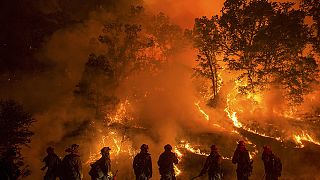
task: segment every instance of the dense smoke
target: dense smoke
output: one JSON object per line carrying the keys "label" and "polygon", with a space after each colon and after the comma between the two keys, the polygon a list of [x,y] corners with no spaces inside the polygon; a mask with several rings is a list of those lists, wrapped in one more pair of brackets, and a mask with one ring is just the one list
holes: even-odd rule
{"label": "dense smoke", "polygon": [[[40,77],[25,77],[26,85],[21,84],[25,89],[24,93],[27,97],[21,96],[20,92],[10,95],[7,92],[7,97],[17,98],[35,113],[34,117],[38,120],[34,125],[33,130],[35,134],[29,148],[23,149],[23,154],[32,171],[30,179],[40,179],[42,173],[39,169],[42,164],[41,160],[45,155],[45,148],[50,145],[55,147],[57,152],[60,156],[64,156],[64,149],[69,145],[73,143],[77,143],[81,145],[81,152],[83,156],[83,162],[87,161],[88,155],[92,149],[95,151],[102,147],[89,147],[96,146],[99,139],[93,139],[88,143],[83,142],[83,137],[92,135],[84,132],[83,130],[89,122],[95,119],[94,112],[75,103],[73,92],[83,73],[85,64],[90,53],[103,53],[104,47],[98,42],[97,37],[101,34],[104,23],[114,19],[115,15],[111,13],[113,10],[108,11],[93,11],[89,12],[88,18],[83,20],[83,22],[70,25],[56,31],[49,37],[43,46],[42,51],[36,54],[37,58],[42,61],[52,63],[54,68],[42,73]],[[191,79],[192,71],[191,72],[193,57],[187,55],[176,55],[181,57],[180,58],[174,57],[170,59],[170,65],[155,77],[147,73],[132,76],[129,80],[122,82],[117,91],[117,96],[121,99],[125,99],[132,96],[132,86],[136,86],[138,93],[150,93],[147,97],[140,101],[135,103],[137,121],[141,126],[150,128],[151,130],[132,139],[134,148],[139,149],[140,144],[144,142],[150,144],[151,153],[155,155],[154,162],[162,150],[163,145],[168,143],[175,144],[178,134],[182,134],[183,128],[197,127],[198,131],[206,129],[205,124],[198,119],[203,117],[197,111],[194,104],[197,100],[195,97],[195,93]],[[61,8],[56,1],[51,2],[57,6],[51,9],[52,4],[38,4],[42,11],[48,13]],[[125,166],[127,170],[121,169],[119,173],[126,177],[125,172],[132,173],[129,164],[115,166]],[[96,128],[105,125],[97,123]],[[88,169],[88,164],[86,164],[84,169]],[[76,19],[83,14],[73,17]],[[198,125],[203,124],[203,129]],[[35,86],[37,90],[35,93],[34,88]],[[182,57],[187,59],[181,60]],[[29,98],[33,98],[32,102]]]}
{"label": "dense smoke", "polygon": [[172,1],[166,0],[162,1],[154,0],[149,0],[151,1],[146,1],[146,5],[152,10],[156,12],[160,12],[161,11],[169,15],[169,16],[174,22],[179,24],[181,26],[186,28],[190,28],[193,26],[194,22],[194,18],[204,16],[209,16],[209,17],[215,14],[219,14],[224,2],[223,0],[219,0],[211,1],[213,0],[194,1],[190,0],[182,1]]}
{"label": "dense smoke", "polygon": [[[275,152],[284,158],[283,163],[285,168],[283,176],[287,179],[294,179],[299,173],[304,174],[300,179],[316,176],[318,164],[314,165],[306,159],[308,153],[319,154],[319,146],[312,144],[304,149],[298,149],[292,139],[288,139],[289,143],[284,144],[273,138],[259,136],[241,129],[235,129],[225,110],[226,105],[236,112],[239,120],[249,127],[255,127],[263,129],[265,133],[276,137],[280,136],[284,139],[292,136],[292,131],[285,130],[313,128],[308,126],[303,128],[289,114],[283,115],[288,111],[287,105],[276,87],[253,98],[237,95],[238,91],[234,88],[235,82],[234,74],[227,72],[223,72],[222,76],[224,83],[220,90],[221,98],[214,108],[207,106],[208,98],[199,93],[199,89],[204,90],[203,84],[209,84],[207,80],[192,77],[195,64],[195,53],[189,44],[181,51],[172,53],[168,58],[166,63],[157,74],[147,71],[130,74],[112,90],[121,103],[128,103],[123,122],[109,122],[103,117],[97,116],[94,110],[79,104],[74,94],[76,86],[84,75],[85,65],[91,53],[100,54],[107,48],[97,40],[105,23],[119,19],[125,21],[125,15],[132,5],[141,5],[141,2],[127,0],[117,1],[110,1],[110,7],[99,4],[82,5],[77,1],[71,1],[63,5],[58,1],[52,0],[33,5],[40,11],[48,14],[63,10],[67,12],[74,22],[57,29],[47,37],[40,50],[35,55],[39,61],[48,64],[48,68],[36,74],[28,74],[18,81],[0,89],[2,96],[20,101],[29,111],[33,112],[36,121],[33,126],[34,135],[30,147],[25,147],[22,152],[32,172],[28,179],[42,179],[43,172],[40,170],[46,147],[54,146],[57,153],[61,157],[65,155],[64,149],[72,143],[80,144],[81,155],[84,163],[85,179],[89,179],[87,173],[89,167],[91,154],[97,153],[103,145],[113,147],[112,157],[114,170],[119,169],[119,179],[132,179],[131,161],[127,159],[137,152],[142,143],[149,144],[150,152],[152,156],[155,174],[153,179],[158,179],[158,175],[156,162],[165,144],[178,145],[181,140],[190,141],[203,152],[209,153],[208,147],[213,143],[217,144],[223,156],[230,158],[236,145],[236,141],[244,139],[248,142],[253,142],[247,146],[251,152],[259,151],[254,157],[255,163],[253,179],[258,179],[263,176],[262,163],[260,162],[261,148],[264,144],[271,144]],[[162,11],[170,17],[172,21],[184,28],[192,28],[195,18],[200,16],[218,14],[223,4],[222,0],[213,2],[208,0],[196,2],[190,1],[151,1],[144,3],[148,16]],[[186,151],[186,155],[182,160],[183,164],[178,167],[183,170],[182,180],[196,175],[201,169],[201,164],[205,157]],[[315,93],[308,96],[302,107],[307,112],[313,111],[319,114],[319,93]],[[227,179],[235,175],[235,168],[228,159],[223,161]],[[103,135],[115,130],[119,139],[108,139],[102,144]],[[118,147],[125,151],[132,150],[132,154],[125,156],[115,156]],[[115,116],[118,106],[104,115]],[[305,167],[300,169],[295,166],[301,163],[307,163]],[[227,98],[238,98],[227,105]],[[314,132],[313,137],[320,136]],[[116,140],[121,140],[119,144],[115,143]],[[106,94],[111,89],[105,89]]]}

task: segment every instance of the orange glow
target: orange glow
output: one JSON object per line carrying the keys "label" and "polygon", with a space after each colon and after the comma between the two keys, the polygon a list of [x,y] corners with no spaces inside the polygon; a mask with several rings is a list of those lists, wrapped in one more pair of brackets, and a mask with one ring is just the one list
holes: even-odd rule
{"label": "orange glow", "polygon": [[[209,153],[201,152],[202,151],[198,148],[195,148],[195,146],[201,146],[199,145],[192,145],[188,142],[183,140],[181,140],[179,144],[175,147],[176,151],[174,151],[178,154],[179,153],[181,157],[180,158],[184,155],[177,149],[183,149],[191,153],[202,156],[207,156],[211,155]],[[230,160],[232,158],[228,157],[223,157],[222,155],[222,159],[226,159]]]}
{"label": "orange glow", "polygon": [[[101,133],[99,142],[98,140],[94,146],[96,147],[90,151],[89,158],[86,162],[85,164],[89,164],[92,163],[97,160],[101,157],[100,152],[101,148],[107,146],[111,148],[110,155],[111,158],[116,158],[114,157],[120,156],[124,154],[127,155],[132,158],[137,152],[138,151],[133,148],[131,141],[126,140],[125,134],[121,133],[119,130],[115,129],[110,129],[108,128],[104,133],[101,129],[99,132]],[[130,115],[129,111],[132,108],[130,102],[126,99],[118,105],[116,110],[114,114],[109,114],[105,117],[107,124],[118,123],[122,124],[124,120],[133,120],[133,119]]]}
{"label": "orange glow", "polygon": [[[179,161],[181,161],[181,160],[183,156],[183,155],[177,148],[176,146],[174,149],[174,151],[176,154]],[[179,169],[177,165],[174,165],[174,170],[176,175],[179,176],[181,174],[181,170]]]}
{"label": "orange glow", "polygon": [[111,132],[106,135],[107,136],[102,136],[100,141],[98,141],[95,147],[91,152],[90,150],[89,159],[84,163],[86,164],[90,164],[94,162],[100,158],[101,157],[100,152],[100,151],[103,147],[107,146],[111,148],[110,155],[111,159],[122,155],[126,155],[132,158],[138,151],[139,150],[134,149],[132,146],[131,142],[125,141],[124,141],[122,136],[115,132]]}
{"label": "orange glow", "polygon": [[303,130],[302,134],[296,135],[297,134],[293,134],[293,138],[295,142],[299,145],[300,148],[304,147],[303,141],[305,141],[318,145],[320,145],[320,142],[315,140],[307,133],[306,134]]}
{"label": "orange glow", "polygon": [[202,113],[204,117],[208,122],[209,120],[209,115],[205,113],[205,111],[201,108],[199,104],[200,104],[200,101],[194,103],[198,109],[201,113],[201,115]]}
{"label": "orange glow", "polygon": [[130,103],[129,100],[125,100],[119,104],[114,114],[109,114],[105,117],[106,121],[110,124],[115,123],[122,123],[124,119],[131,120],[132,120],[132,116],[131,118],[128,114],[129,109],[132,108]]}

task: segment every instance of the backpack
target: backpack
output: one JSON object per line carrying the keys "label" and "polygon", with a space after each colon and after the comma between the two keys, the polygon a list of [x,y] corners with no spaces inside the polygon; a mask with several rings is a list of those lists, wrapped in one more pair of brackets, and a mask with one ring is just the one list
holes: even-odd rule
{"label": "backpack", "polygon": [[147,166],[147,162],[149,159],[150,158],[149,154],[139,154],[135,157],[134,162],[134,170],[136,174],[147,173],[148,176],[150,174],[149,170]]}
{"label": "backpack", "polygon": [[273,170],[275,174],[279,177],[281,176],[282,168],[282,164],[280,158],[276,157],[274,157]]}
{"label": "backpack", "polygon": [[243,151],[245,152],[239,152],[238,166],[240,163],[242,167],[241,170],[244,176],[249,176],[247,177],[251,176],[253,169],[253,160],[250,160],[249,156],[248,151]]}
{"label": "backpack", "polygon": [[221,166],[222,165],[218,163],[218,160],[221,156],[218,154],[213,154],[209,156],[210,160],[210,163],[208,169],[209,172],[220,173],[221,173],[222,169]]}
{"label": "backpack", "polygon": [[175,153],[169,152],[165,152],[161,154],[158,161],[159,171],[161,175],[164,175],[169,173],[173,173],[174,171],[173,162],[174,164],[174,158],[176,158],[174,154]]}
{"label": "backpack", "polygon": [[100,163],[94,162],[96,163],[91,164],[91,168],[89,172],[89,175],[93,178],[100,178],[104,176],[104,173],[103,173],[101,168],[99,164]]}

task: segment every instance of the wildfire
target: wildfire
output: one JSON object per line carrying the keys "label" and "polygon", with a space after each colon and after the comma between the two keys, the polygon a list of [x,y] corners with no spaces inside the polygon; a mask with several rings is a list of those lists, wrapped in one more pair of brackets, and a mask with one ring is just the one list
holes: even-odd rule
{"label": "wildfire", "polygon": [[228,109],[229,108],[225,108],[225,113],[226,111],[228,116],[232,121],[234,126],[238,128],[241,128],[242,126],[242,125],[238,120],[237,115],[236,117],[236,112],[234,112],[230,113]]}
{"label": "wildfire", "polygon": [[178,176],[181,174],[181,170],[175,165],[174,166],[175,175]]}
{"label": "wildfire", "polygon": [[209,121],[209,115],[206,114],[204,110],[200,107],[200,101],[194,103],[198,109],[203,115],[206,120]]}
{"label": "wildfire", "polygon": [[[127,155],[132,158],[136,154],[136,150],[133,147],[131,141],[125,140],[127,139],[126,134],[118,129],[110,127],[109,125],[113,123],[118,123],[123,124],[125,119],[126,120],[131,120],[133,119],[130,113],[130,111],[132,108],[130,103],[128,99],[125,99],[125,100],[119,103],[114,112],[115,113],[108,113],[105,118],[107,123],[106,125],[106,129],[99,129],[97,133],[100,133],[100,141],[96,142],[95,147],[95,148],[90,150],[89,158],[85,164],[89,164],[97,160],[101,156],[100,153],[100,149],[103,147],[107,146],[111,148],[110,154],[111,158],[114,158],[124,154]],[[99,134],[95,136],[99,136]]]}
{"label": "wildfire", "polygon": [[[189,152],[197,155],[205,156],[209,156],[210,154],[203,152],[198,148],[196,148],[190,144],[190,143],[183,140],[181,140],[179,145],[177,145],[175,149],[177,150],[175,151],[179,157],[178,153],[181,154],[181,155],[180,159],[182,157],[182,154],[179,150],[178,152],[178,148],[184,149]],[[231,159],[230,157],[226,157],[222,156],[222,159],[226,159],[230,160]],[[195,145],[198,146],[200,145]]]}
{"label": "wildfire", "polygon": [[176,146],[174,151],[179,159],[181,159],[183,155],[177,148]]}
{"label": "wildfire", "polygon": [[126,99],[118,105],[117,109],[116,109],[114,114],[107,114],[106,118],[108,123],[123,123],[123,120],[130,120],[134,119],[129,115],[130,104],[131,105],[128,99]]}
{"label": "wildfire", "polygon": [[312,138],[307,132],[306,134],[303,130],[302,134],[299,135],[293,134],[293,138],[294,140],[301,148],[305,146],[303,145],[302,141],[306,141],[317,145],[320,145],[320,142],[317,141]]}
{"label": "wildfire", "polygon": [[[179,145],[175,146],[174,151],[175,152],[177,156],[179,161],[181,161],[181,160],[183,156],[183,155],[179,150],[179,148],[184,149],[194,154],[206,156],[209,156],[209,154],[204,153],[199,150],[201,149],[196,149],[191,146],[190,143],[187,142],[183,140],[181,140]],[[177,167],[179,166],[174,165],[175,174],[177,175],[177,176],[181,174],[183,172]]]}
{"label": "wildfire", "polygon": [[[174,149],[174,151],[176,154],[179,161],[181,161],[181,160],[183,156],[183,155],[177,148],[176,146]],[[178,165],[174,165],[174,170],[176,175],[179,176],[181,174],[181,170],[176,166]]]}
{"label": "wildfire", "polygon": [[101,136],[101,140],[97,142],[94,149],[90,151],[89,157],[85,164],[89,164],[95,161],[100,158],[100,149],[103,147],[107,146],[111,148],[110,154],[111,158],[115,158],[122,155],[126,155],[132,158],[138,152],[133,147],[130,141],[125,141],[124,136],[119,133],[115,131],[110,131],[107,135],[103,135]]}
{"label": "wildfire", "polygon": [[241,128],[242,126],[242,125],[238,120],[237,115],[236,117],[236,112],[231,110],[230,108],[230,104],[231,98],[230,99],[231,94],[228,94],[227,97],[227,107],[223,110],[227,113],[228,117],[232,120],[234,126],[238,128]]}
{"label": "wildfire", "polygon": [[[230,113],[226,107],[225,112],[227,112],[228,116],[233,122],[235,127],[240,128],[248,132],[264,137],[274,139],[280,142],[284,142],[284,138],[278,136],[274,136],[268,135],[264,133],[259,132],[243,125],[238,121],[236,116],[236,112],[233,112],[232,115]],[[301,132],[303,133],[299,134],[293,133],[292,137],[289,137],[290,140],[292,138],[297,145],[301,148],[305,147],[302,141],[306,141],[317,145],[320,145],[320,142],[316,140],[310,135],[307,133],[303,131]],[[233,132],[238,133],[237,131],[233,131]]]}
{"label": "wildfire", "polygon": [[251,152],[249,151],[250,160],[251,159],[253,159],[259,152],[256,148],[255,150]]}
{"label": "wildfire", "polygon": [[259,152],[257,148],[256,144],[255,144],[249,140],[250,139],[245,138],[245,142],[250,145],[253,146],[254,150],[253,151],[249,151],[249,155],[250,159],[253,159]]}
{"label": "wildfire", "polygon": [[[194,103],[198,110],[204,117],[206,120],[207,121],[211,120],[210,119],[209,115],[202,109],[200,105],[200,101]],[[223,128],[224,129],[223,127],[218,124],[212,123],[210,124],[219,128]]]}
{"label": "wildfire", "polygon": [[[284,134],[281,136],[277,135],[277,136],[264,133],[257,130],[249,127],[243,124],[238,120],[237,116],[237,112],[232,109],[232,107],[237,107],[238,112],[242,112],[241,106],[238,106],[239,99],[237,99],[239,93],[236,87],[245,86],[247,82],[236,80],[235,82],[235,86],[230,92],[227,96],[227,105],[224,110],[227,114],[227,115],[233,123],[234,127],[244,130],[253,134],[259,135],[259,136],[273,139],[282,143],[285,141],[294,141],[300,148],[304,147],[303,141],[309,142],[320,146],[320,142],[318,141],[308,133],[304,131],[301,133],[297,133],[292,130],[287,130],[293,135]],[[262,94],[257,92],[253,93],[248,92],[245,97],[248,101],[249,100],[253,101],[252,113],[256,107],[263,108],[261,105],[263,98]],[[286,118],[291,119],[300,119],[299,117],[295,117],[295,112],[298,112],[297,107],[288,107],[286,111],[282,111],[280,112],[274,111],[274,113]],[[239,133],[236,129],[232,132]]]}
{"label": "wildfire", "polygon": [[281,142],[285,141],[280,137],[271,136],[264,133],[259,132],[256,130],[254,130],[248,127],[242,126],[242,129],[246,130],[246,131],[260,136],[268,138],[274,139],[280,142]]}
{"label": "wildfire", "polygon": [[186,149],[188,151],[194,154],[205,156],[209,156],[209,154],[203,152],[202,153],[200,149],[196,149],[190,145],[190,143],[184,141],[180,141],[180,144],[177,146],[180,148]]}

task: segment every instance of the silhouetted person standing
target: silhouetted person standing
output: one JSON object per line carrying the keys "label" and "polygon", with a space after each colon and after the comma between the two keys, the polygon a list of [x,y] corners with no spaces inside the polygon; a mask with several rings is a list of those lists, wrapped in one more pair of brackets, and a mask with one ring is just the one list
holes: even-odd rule
{"label": "silhouetted person standing", "polygon": [[71,145],[71,147],[66,149],[66,152],[70,153],[64,157],[62,161],[61,170],[61,179],[64,180],[82,180],[83,176],[82,171],[82,162],[78,153],[79,153],[79,145],[75,144]]}
{"label": "silhouetted person standing", "polygon": [[46,175],[45,173],[44,180],[56,180],[57,177],[59,177],[59,170],[61,163],[61,159],[54,153],[54,149],[53,147],[49,147],[46,149],[47,155],[43,161],[45,164],[45,166],[40,170],[45,170],[47,167]]}
{"label": "silhouetted person standing", "polygon": [[216,145],[212,145],[211,148],[211,152],[209,156],[207,158],[203,168],[199,176],[203,176],[204,174],[208,172],[208,176],[209,180],[221,180],[222,178],[222,171],[221,164],[222,160],[221,156],[218,152]]}
{"label": "silhouetted person standing", "polygon": [[101,158],[91,165],[91,170],[89,171],[89,175],[90,175],[92,180],[111,180],[112,178],[111,167],[110,150],[112,150],[108,147],[103,147],[101,150]]}
{"label": "silhouetted person standing", "polygon": [[262,154],[262,159],[264,163],[265,173],[265,179],[268,180],[278,180],[278,176],[279,178],[281,175],[282,168],[282,164],[280,158],[273,154],[273,153],[270,147],[266,146],[263,147],[264,150]]}
{"label": "silhouetted person standing", "polygon": [[176,155],[174,154],[176,153],[171,152],[172,148],[172,146],[168,144],[164,146],[165,151],[160,155],[158,162],[159,170],[161,177],[161,179],[159,180],[175,180],[174,164],[178,164],[178,160]]}
{"label": "silhouetted person standing", "polygon": [[250,159],[249,154],[245,146],[245,145],[244,141],[239,141],[236,149],[233,156],[232,161],[233,164],[237,164],[237,170],[236,168],[237,175],[237,179],[240,180],[248,180],[250,175],[251,175],[252,169],[252,160],[250,163]]}
{"label": "silhouetted person standing", "polygon": [[133,166],[134,172],[136,176],[136,180],[147,180],[152,177],[152,163],[151,156],[148,152],[148,145],[144,144],[142,144],[140,148],[141,150],[134,158],[133,162]]}
{"label": "silhouetted person standing", "polygon": [[15,150],[11,149],[9,149],[4,155],[2,159],[0,161],[0,179],[3,180],[17,180],[21,174],[21,172],[18,167],[14,162],[16,158],[17,155]]}

